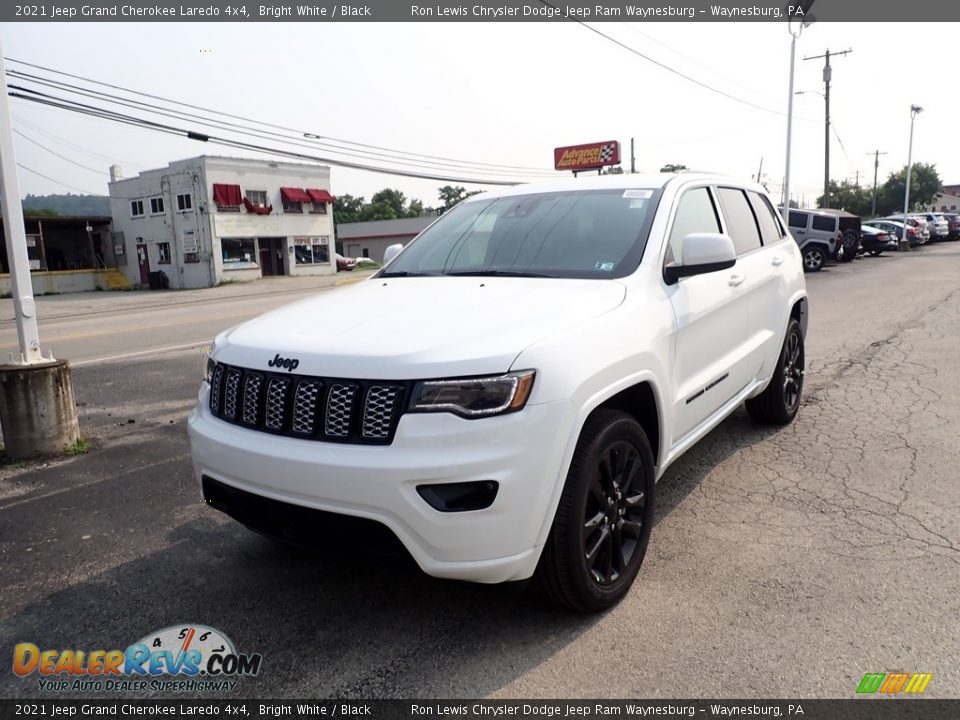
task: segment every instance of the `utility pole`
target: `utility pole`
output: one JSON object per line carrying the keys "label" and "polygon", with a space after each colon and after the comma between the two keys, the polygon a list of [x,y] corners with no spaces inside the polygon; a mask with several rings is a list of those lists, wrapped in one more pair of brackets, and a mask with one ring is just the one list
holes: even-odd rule
{"label": "utility pole", "polygon": [[632,136],[630,145],[631,149],[631,175],[636,173],[635,161],[634,146],[634,139]]}
{"label": "utility pole", "polygon": [[763,161],[763,157],[761,157],[757,175],[756,176],[756,181],[758,184],[761,182],[762,172]]}
{"label": "utility pole", "polygon": [[805,57],[804,60],[825,58],[825,65],[823,71],[823,78],[825,86],[825,150],[823,208],[830,208],[829,188],[830,174],[829,168],[830,128],[830,85],[832,77],[832,68],[830,62],[831,56],[842,56],[851,53],[853,49],[832,53],[828,48],[823,55]]}
{"label": "utility pole", "polygon": [[15,321],[18,339],[18,355],[11,354],[11,363],[0,366],[0,416],[7,456],[18,459],[60,452],[79,440],[79,429],[72,389],[69,364],[65,360],[55,361],[42,355],[32,286],[14,147],[3,54],[0,49],[0,195],[3,199],[2,211]]}
{"label": "utility pole", "polygon": [[879,156],[889,154],[886,152],[882,152],[876,149],[874,153],[875,158],[872,201],[871,215],[876,217],[877,187],[879,160]]}

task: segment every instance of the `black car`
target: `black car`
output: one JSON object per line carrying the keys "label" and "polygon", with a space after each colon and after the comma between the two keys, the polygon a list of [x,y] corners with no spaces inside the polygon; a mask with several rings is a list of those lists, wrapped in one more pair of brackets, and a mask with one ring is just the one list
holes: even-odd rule
{"label": "black car", "polygon": [[864,224],[861,227],[861,246],[863,250],[871,255],[876,256],[887,250],[898,250],[898,243],[896,238],[887,231]]}

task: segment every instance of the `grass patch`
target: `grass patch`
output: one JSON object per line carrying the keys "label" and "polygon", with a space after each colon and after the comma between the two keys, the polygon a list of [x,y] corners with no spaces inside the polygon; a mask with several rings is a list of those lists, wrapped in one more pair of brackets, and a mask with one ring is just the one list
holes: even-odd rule
{"label": "grass patch", "polygon": [[87,439],[80,437],[76,442],[65,449],[66,454],[73,456],[83,455],[89,452],[91,445]]}

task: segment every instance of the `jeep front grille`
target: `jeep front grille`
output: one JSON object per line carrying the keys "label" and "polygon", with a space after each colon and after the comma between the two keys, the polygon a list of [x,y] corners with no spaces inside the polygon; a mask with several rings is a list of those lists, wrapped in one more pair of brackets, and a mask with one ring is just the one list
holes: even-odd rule
{"label": "jeep front grille", "polygon": [[407,395],[407,383],[317,377],[254,371],[218,363],[212,372],[209,406],[214,416],[226,421],[263,432],[322,441],[374,444],[388,444],[392,441]]}

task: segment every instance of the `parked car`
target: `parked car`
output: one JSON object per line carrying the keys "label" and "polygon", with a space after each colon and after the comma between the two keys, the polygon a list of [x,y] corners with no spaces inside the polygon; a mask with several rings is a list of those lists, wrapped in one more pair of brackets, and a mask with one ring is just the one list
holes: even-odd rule
{"label": "parked car", "polygon": [[949,235],[949,240],[956,240],[960,239],[960,214],[956,213],[948,212],[943,214],[948,223]]}
{"label": "parked car", "polygon": [[[887,232],[894,238],[902,241],[904,232],[904,225],[899,221],[877,219],[863,222],[862,228],[872,228]],[[915,228],[907,226],[907,238],[911,245],[918,244],[917,236],[917,232]]]}
{"label": "parked car", "polygon": [[264,534],[313,545],[333,526],[360,525],[369,537],[398,539],[425,572],[434,576],[490,583],[534,578],[560,604],[585,612],[609,608],[627,593],[641,567],[654,519],[656,482],[683,453],[743,403],[756,422],[783,425],[798,413],[804,380],[807,297],[800,253],[761,185],[711,174],[685,173],[678,175],[613,175],[505,188],[464,199],[420,234],[369,280],[298,302],[219,334],[212,346],[198,402],[188,421],[194,469],[205,502]]}
{"label": "parked car", "polygon": [[890,250],[898,250],[898,245],[897,240],[887,231],[864,224],[861,227],[861,245],[864,251],[874,256],[879,256],[882,252]]}
{"label": "parked car", "polygon": [[939,215],[948,223],[948,240],[956,240],[960,239],[960,214],[956,213],[944,212]]}
{"label": "parked car", "polygon": [[[909,214],[906,219],[907,225],[915,230],[916,236],[909,238],[911,246],[920,246],[925,245],[928,241],[930,236],[930,232],[925,221]],[[903,215],[893,216],[876,219],[889,222],[903,223],[904,219]]]}
{"label": "parked car", "polygon": [[338,253],[335,253],[336,264],[338,271],[351,271],[356,267],[357,261],[356,259],[343,256]]}
{"label": "parked car", "polygon": [[930,240],[934,242],[947,240],[949,236],[949,225],[947,220],[938,214],[932,213],[921,213],[916,216],[922,218],[928,225],[930,232]]}
{"label": "parked car", "polygon": [[[855,225],[849,222],[837,211],[814,209],[791,209],[788,218],[789,229],[801,250],[805,272],[818,272],[829,259],[848,261],[855,257],[859,239],[859,218],[851,216],[856,219]],[[847,238],[847,244],[851,246],[851,252],[845,252],[844,243],[846,230],[858,233],[855,239]]]}

